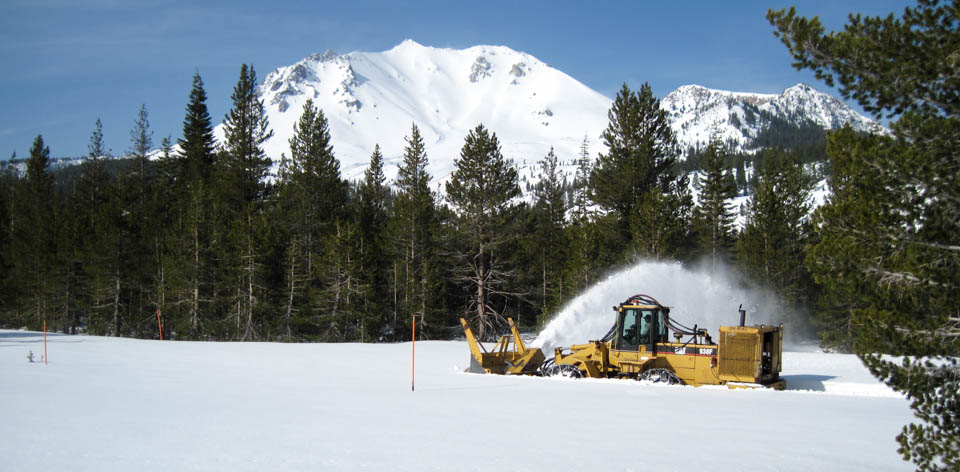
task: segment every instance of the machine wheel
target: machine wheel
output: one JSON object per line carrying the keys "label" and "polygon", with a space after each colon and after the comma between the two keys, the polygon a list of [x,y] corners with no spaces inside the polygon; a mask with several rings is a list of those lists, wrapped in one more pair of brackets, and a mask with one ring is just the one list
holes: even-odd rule
{"label": "machine wheel", "polygon": [[647,381],[653,383],[661,383],[671,385],[678,385],[683,383],[673,372],[668,369],[662,368],[653,368],[655,369],[650,369],[639,375],[639,380]]}
{"label": "machine wheel", "polygon": [[545,361],[541,366],[539,370],[541,375],[545,377],[551,377],[558,376],[572,378],[581,378],[582,374],[579,368],[573,365],[563,364],[557,365],[552,358]]}

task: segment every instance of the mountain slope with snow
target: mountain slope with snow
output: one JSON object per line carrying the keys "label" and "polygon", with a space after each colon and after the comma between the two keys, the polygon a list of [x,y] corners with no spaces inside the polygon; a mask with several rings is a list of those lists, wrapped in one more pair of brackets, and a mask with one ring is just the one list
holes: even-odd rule
{"label": "mountain slope with snow", "polygon": [[[586,136],[591,156],[603,151],[600,139],[612,100],[530,55],[500,46],[477,46],[461,50],[427,47],[408,39],[389,51],[314,54],[290,66],[277,68],[265,77],[259,89],[275,136],[265,144],[266,153],[276,161],[289,150],[288,142],[307,98],[312,99],[328,118],[334,147],[344,178],[359,179],[376,143],[384,152],[388,180],[394,178],[412,123],[418,125],[424,138],[435,184],[452,172],[467,132],[481,123],[498,135],[505,156],[514,160],[522,176],[532,180],[538,162],[553,146],[561,162],[561,171],[572,177],[574,161]],[[850,123],[859,130],[880,129],[878,125],[832,97],[801,84],[776,95],[727,92],[686,85],[666,96],[660,104],[668,113],[682,149],[706,142],[713,133],[747,146],[773,116],[796,124],[808,120],[830,129]]]}
{"label": "mountain slope with snow", "polygon": [[265,146],[266,153],[275,159],[288,150],[288,142],[306,99],[312,99],[328,118],[335,151],[345,178],[360,178],[375,144],[380,144],[385,157],[388,178],[392,178],[401,159],[406,137],[415,122],[423,135],[433,175],[442,177],[450,174],[467,132],[481,123],[498,135],[505,155],[521,164],[524,159],[534,162],[544,156],[553,145],[561,155],[573,156],[585,136],[597,137],[606,125],[607,98],[527,54],[496,46],[478,46],[462,50],[430,48],[408,40],[388,51],[376,53],[356,52],[340,56],[330,52],[311,56],[293,65],[279,68],[266,76],[260,89],[275,136]]}
{"label": "mountain slope with snow", "polygon": [[661,102],[661,106],[667,113],[679,142],[684,147],[705,147],[714,136],[726,143],[735,143],[735,149],[742,150],[750,148],[754,140],[774,120],[779,120],[790,125],[799,126],[809,123],[828,130],[840,128],[847,124],[859,132],[884,133],[882,126],[852,109],[839,100],[804,84],[798,84],[778,94],[762,94],[721,91],[694,85],[683,86],[667,95]]}

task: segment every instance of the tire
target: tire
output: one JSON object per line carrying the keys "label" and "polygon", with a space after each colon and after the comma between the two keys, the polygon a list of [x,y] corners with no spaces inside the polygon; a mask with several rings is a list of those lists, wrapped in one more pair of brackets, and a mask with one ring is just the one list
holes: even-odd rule
{"label": "tire", "polygon": [[650,369],[639,375],[639,380],[654,383],[673,385],[680,385],[683,383],[671,370],[664,368],[653,368],[655,369]]}
{"label": "tire", "polygon": [[573,365],[563,364],[558,365],[554,363],[553,359],[549,359],[541,365],[539,370],[541,375],[545,377],[557,377],[578,378],[582,378],[583,376],[579,368]]}

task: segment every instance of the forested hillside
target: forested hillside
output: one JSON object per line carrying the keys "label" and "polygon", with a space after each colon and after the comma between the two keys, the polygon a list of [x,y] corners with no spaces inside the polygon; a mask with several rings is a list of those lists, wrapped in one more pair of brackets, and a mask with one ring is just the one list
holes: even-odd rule
{"label": "forested hillside", "polygon": [[[520,184],[511,157],[503,155],[496,131],[479,124],[466,135],[451,178],[440,189],[428,171],[430,159],[416,123],[411,123],[397,179],[389,183],[384,175],[383,151],[376,145],[362,181],[348,182],[342,177],[324,110],[307,103],[274,176],[262,146],[273,131],[258,95],[254,68],[244,64],[236,84],[222,142],[216,142],[201,77],[195,75],[179,139],[162,138],[158,157],[145,106],[138,111],[128,153],[114,158],[104,149],[102,126],[95,124],[84,164],[53,170],[42,136],[37,137],[21,172],[9,165],[2,181],[3,326],[38,328],[45,322],[56,331],[153,338],[162,335],[166,339],[384,341],[406,339],[414,317],[424,338],[446,338],[458,333],[457,318],[466,314],[481,325],[485,338],[498,333],[508,315],[528,327],[538,326],[567,301],[611,270],[642,258],[734,265],[752,282],[775,289],[792,303],[808,304],[817,291],[802,263],[810,234],[806,221],[811,180],[801,164],[817,156],[790,151],[788,137],[756,153],[733,154],[719,141],[682,157],[663,110],[647,85],[637,92],[624,86],[611,107],[611,121],[598,144],[585,137],[579,156],[563,156],[578,163],[577,176],[570,182],[558,170],[559,156],[551,150],[539,163],[532,198],[520,199]],[[743,232],[732,226],[731,196],[749,191],[756,194]],[[591,147],[608,150],[595,157]],[[744,168],[754,169],[748,183]],[[696,205],[690,187],[701,196]]]}

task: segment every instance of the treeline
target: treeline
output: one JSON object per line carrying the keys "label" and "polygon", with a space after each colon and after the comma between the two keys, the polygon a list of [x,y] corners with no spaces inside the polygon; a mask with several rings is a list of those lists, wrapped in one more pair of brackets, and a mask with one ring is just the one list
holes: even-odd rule
{"label": "treeline", "polygon": [[[610,123],[600,138],[609,151],[591,159],[588,138],[583,142],[573,183],[563,179],[553,150],[542,158],[531,204],[523,201],[514,163],[502,155],[496,132],[479,125],[468,133],[443,196],[435,192],[424,142],[416,124],[411,125],[396,182],[386,182],[380,146],[372,148],[368,169],[358,183],[342,179],[324,112],[308,101],[275,173],[261,145],[273,135],[257,93],[255,71],[244,64],[233,93],[223,142],[215,142],[201,78],[195,74],[178,145],[162,139],[158,158],[149,155],[154,148],[146,108],[141,108],[131,134],[131,150],[124,160],[108,157],[99,120],[91,134],[88,158],[81,166],[54,174],[49,168],[50,152],[39,135],[33,143],[23,176],[8,170],[0,181],[0,266],[2,270],[2,326],[38,329],[44,321],[55,331],[152,338],[179,339],[318,341],[391,341],[408,339],[413,319],[422,338],[447,338],[459,332],[458,317],[467,316],[485,339],[497,334],[508,316],[532,328],[610,270],[644,258],[731,264],[791,302],[810,303],[815,289],[802,262],[812,234],[806,222],[811,181],[797,154],[766,150],[751,157],[753,197],[742,232],[735,228],[736,211],[727,201],[737,194],[746,159],[730,155],[720,143],[712,143],[698,158],[700,170],[693,185],[678,164],[680,152],[665,115],[647,84],[634,92],[624,85],[610,109]],[[700,190],[695,203],[690,185]]]}

